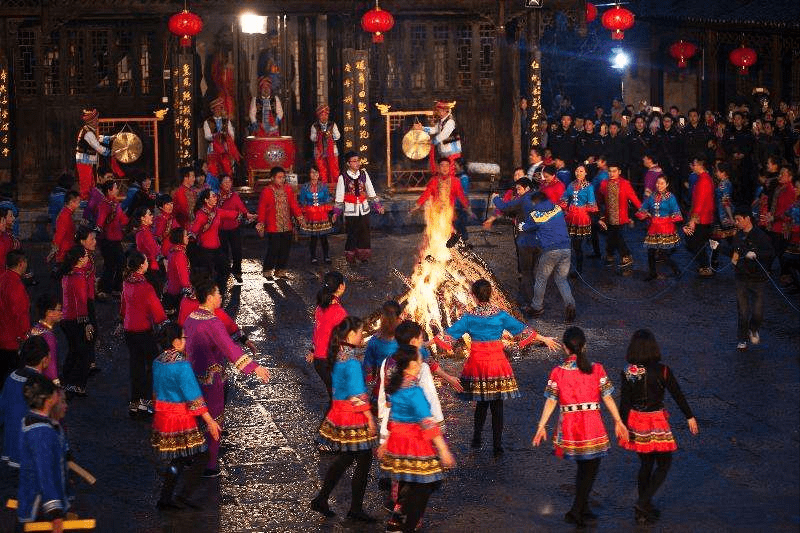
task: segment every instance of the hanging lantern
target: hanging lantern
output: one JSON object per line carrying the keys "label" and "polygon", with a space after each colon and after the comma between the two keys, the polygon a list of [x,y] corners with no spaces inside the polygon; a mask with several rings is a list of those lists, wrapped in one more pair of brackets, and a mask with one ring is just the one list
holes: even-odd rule
{"label": "hanging lantern", "polygon": [[672,44],[669,48],[669,54],[679,62],[677,64],[679,68],[685,68],[687,65],[687,60],[691,59],[695,54],[697,50],[697,46],[690,42],[681,40]]}
{"label": "hanging lantern", "polygon": [[169,19],[168,26],[169,31],[180,38],[180,45],[186,47],[191,46],[192,37],[200,33],[203,27],[203,21],[199,16],[185,9],[181,12],[175,14]]}
{"label": "hanging lantern", "polygon": [[601,20],[603,26],[612,32],[611,36],[613,40],[622,40],[624,37],[624,31],[630,29],[634,24],[634,14],[630,11],[617,5],[603,13]]}
{"label": "hanging lantern", "polygon": [[749,71],[749,67],[755,64],[757,60],[757,55],[756,51],[742,44],[739,48],[737,48],[730,52],[729,57],[730,62],[737,67],[740,75],[747,75]]}
{"label": "hanging lantern", "polygon": [[380,9],[377,0],[374,8],[368,11],[362,16],[361,25],[363,30],[373,34],[372,39],[372,43],[381,43],[385,40],[383,34],[391,30],[394,25],[394,19],[390,12]]}
{"label": "hanging lantern", "polygon": [[586,23],[590,23],[596,20],[598,12],[596,6],[590,2],[586,2]]}

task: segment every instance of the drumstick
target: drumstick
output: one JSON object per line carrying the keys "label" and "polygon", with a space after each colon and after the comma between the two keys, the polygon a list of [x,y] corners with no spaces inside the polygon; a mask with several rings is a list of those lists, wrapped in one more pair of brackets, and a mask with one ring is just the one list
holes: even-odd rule
{"label": "drumstick", "polygon": [[87,482],[91,485],[95,484],[97,480],[93,475],[79,465],[72,461],[67,461],[68,468],[77,474]]}

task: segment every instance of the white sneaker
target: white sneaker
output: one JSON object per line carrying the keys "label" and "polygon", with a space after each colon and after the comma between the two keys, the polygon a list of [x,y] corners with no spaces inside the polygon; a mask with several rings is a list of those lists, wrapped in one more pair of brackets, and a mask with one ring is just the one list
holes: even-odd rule
{"label": "white sneaker", "polygon": [[749,331],[749,339],[751,344],[755,345],[759,344],[760,341],[760,337],[758,331]]}
{"label": "white sneaker", "polygon": [[747,349],[747,342],[745,341],[741,341],[737,344],[737,348],[739,351],[743,351]]}

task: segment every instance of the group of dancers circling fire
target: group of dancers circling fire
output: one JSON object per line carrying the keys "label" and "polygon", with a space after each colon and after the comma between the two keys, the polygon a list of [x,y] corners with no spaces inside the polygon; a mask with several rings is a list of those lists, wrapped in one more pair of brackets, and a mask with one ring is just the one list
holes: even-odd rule
{"label": "group of dancers circling fire", "polygon": [[[392,300],[382,306],[379,330],[363,345],[364,321],[348,315],[340,300],[347,286],[341,273],[334,271],[327,273],[318,296],[313,338],[314,348],[308,355],[328,392],[331,402],[317,435],[321,450],[336,453],[310,506],[328,519],[336,514],[329,505],[330,494],[348,467],[354,463],[349,520],[376,522],[362,507],[373,455],[379,460],[382,487],[389,490],[387,531],[417,531],[428,500],[441,483],[447,469],[457,464],[443,433],[444,418],[433,378],[435,374],[453,387],[460,399],[476,402],[471,448],[482,448],[482,431],[489,409],[492,413],[493,456],[502,457],[503,401],[521,396],[512,368],[504,352],[503,336],[509,333],[520,348],[539,342],[552,351],[563,349],[566,359],[550,373],[544,395],[546,400],[532,443],[536,447],[547,438],[547,422],[556,407],[561,412],[553,440],[557,456],[575,460],[578,466],[574,501],[564,520],[580,527],[598,518],[588,506],[588,498],[602,458],[611,446],[599,413],[601,399],[614,419],[614,430],[621,446],[639,454],[641,465],[638,476],[639,497],[635,505],[635,519],[641,523],[652,523],[660,515],[650,501],[666,477],[676,445],[663,406],[664,391],[668,389],[687,419],[691,433],[698,433],[697,423],[669,367],[661,363],[658,345],[649,329],[635,332],[627,352],[627,365],[622,373],[622,396],[619,410],[611,396],[614,388],[601,364],[590,362],[586,336],[578,326],[566,329],[561,342],[540,334],[505,311],[491,305],[492,285],[483,278],[472,283],[473,308],[432,339],[426,339],[423,325],[403,317],[403,306]],[[469,353],[458,379],[446,373],[430,355],[429,346],[447,352],[465,334],[470,336]]]}

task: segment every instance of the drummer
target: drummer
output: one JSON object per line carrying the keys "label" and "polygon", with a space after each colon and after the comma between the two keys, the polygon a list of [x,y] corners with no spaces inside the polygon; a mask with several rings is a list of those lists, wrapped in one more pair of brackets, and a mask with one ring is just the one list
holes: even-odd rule
{"label": "drummer", "polygon": [[276,137],[280,135],[279,128],[280,123],[283,117],[283,111],[280,98],[276,95],[272,94],[272,81],[270,77],[266,76],[259,77],[259,96],[251,98],[249,115],[250,123],[249,129],[252,136],[259,137]]}

